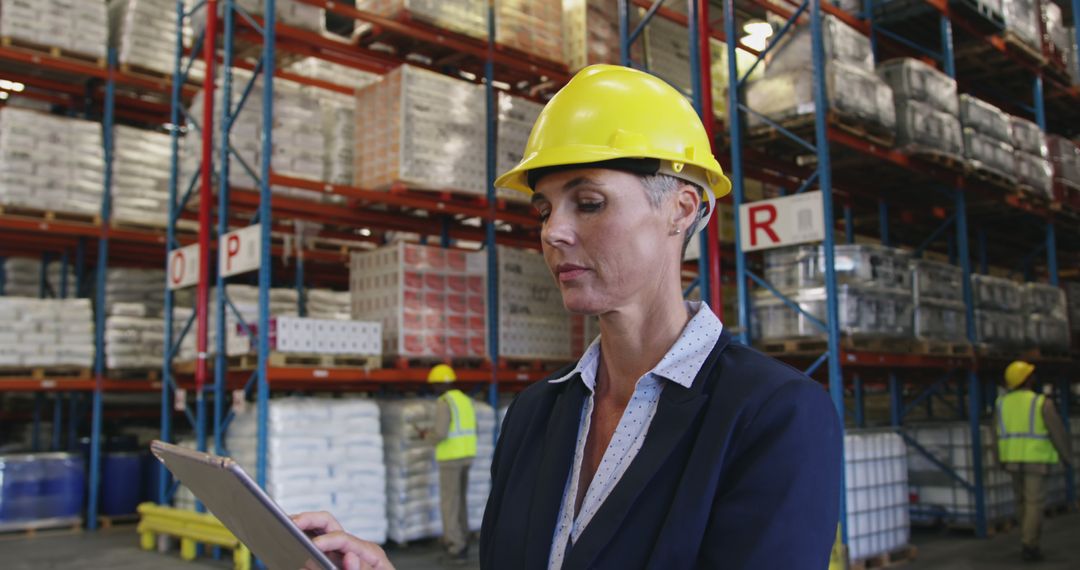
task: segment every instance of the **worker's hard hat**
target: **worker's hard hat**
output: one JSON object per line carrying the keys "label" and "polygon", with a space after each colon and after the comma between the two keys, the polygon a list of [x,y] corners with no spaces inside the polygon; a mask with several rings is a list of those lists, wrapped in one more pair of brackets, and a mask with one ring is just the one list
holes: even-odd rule
{"label": "worker's hard hat", "polygon": [[1006,369],[1004,375],[1007,388],[1011,390],[1016,388],[1023,384],[1030,376],[1034,372],[1035,368],[1033,364],[1023,361],[1013,361]]}
{"label": "worker's hard hat", "polygon": [[429,372],[427,379],[428,383],[451,383],[456,381],[456,375],[453,369],[448,365],[444,364],[440,364],[433,367]]}
{"label": "worker's hard hat", "polygon": [[597,64],[584,68],[546,104],[534,125],[520,163],[495,181],[495,186],[532,194],[530,179],[547,168],[575,166],[627,170],[641,174],[668,174],[694,183],[703,188],[708,199],[710,217],[715,199],[729,193],[731,184],[711,151],[711,142],[699,116],[685,96],[662,80],[648,73],[622,66]]}

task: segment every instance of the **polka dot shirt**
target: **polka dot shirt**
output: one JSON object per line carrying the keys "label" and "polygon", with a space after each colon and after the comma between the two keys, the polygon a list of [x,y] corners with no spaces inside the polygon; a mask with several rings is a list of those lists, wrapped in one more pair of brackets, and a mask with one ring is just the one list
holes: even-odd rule
{"label": "polka dot shirt", "polygon": [[643,445],[665,383],[671,381],[689,389],[722,332],[722,324],[708,307],[699,302],[687,302],[687,308],[694,315],[671,348],[656,367],[638,379],[635,390],[620,420],[582,502],[581,511],[575,515],[574,510],[586,440],[591,426],[596,380],[600,358],[600,338],[595,339],[585,352],[574,369],[564,376],[549,381],[553,383],[567,382],[578,375],[589,392],[582,409],[573,466],[567,480],[549,558],[548,570],[560,570],[570,547],[577,540],[619,481]]}

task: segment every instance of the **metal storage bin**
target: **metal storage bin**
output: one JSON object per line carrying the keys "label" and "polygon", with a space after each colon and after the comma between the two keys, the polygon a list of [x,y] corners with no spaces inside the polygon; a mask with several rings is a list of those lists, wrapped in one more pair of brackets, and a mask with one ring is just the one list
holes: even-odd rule
{"label": "metal storage bin", "polygon": [[897,99],[913,100],[928,104],[940,111],[954,115],[959,114],[956,81],[952,78],[924,62],[910,58],[901,58],[888,61],[878,66],[877,73],[890,87]]}
{"label": "metal storage bin", "polygon": [[[845,63],[830,61],[826,67],[826,84],[830,110],[863,121],[875,124],[891,131],[896,126],[891,89],[873,73]],[[752,82],[747,88],[747,100],[750,108],[777,121],[797,116],[812,114],[815,110],[815,101],[813,91],[813,73],[808,67],[781,74],[768,74],[765,78]],[[747,123],[751,128],[766,124],[759,116],[750,113]]]}
{"label": "metal storage bin", "polygon": [[1026,320],[1026,340],[1028,345],[1033,347],[1066,350],[1069,346],[1070,337],[1067,320],[1044,315],[1027,315]]}
{"label": "metal storage bin", "polygon": [[1008,115],[995,106],[979,99],[966,94],[960,94],[959,99],[960,120],[965,129],[972,129],[985,136],[1007,142],[1011,140],[1011,130]]}
{"label": "metal storage bin", "polygon": [[967,340],[965,305],[959,302],[931,300],[927,299],[914,304],[913,317],[913,329],[915,338],[955,342],[962,342]]}
{"label": "metal storage bin", "polygon": [[897,128],[896,146],[909,151],[935,151],[959,157],[963,155],[964,148],[960,121],[954,116],[935,109],[926,103],[896,99],[895,104]]}
{"label": "metal storage bin", "polygon": [[[873,56],[869,38],[832,15],[824,15],[822,23],[824,54],[827,61],[839,61],[853,65],[869,72],[874,71]],[[799,26],[789,32],[790,39],[778,46],[773,55],[766,62],[766,76],[770,75],[811,68],[811,31],[809,26]]]}
{"label": "metal storage bin", "polygon": [[1080,146],[1065,138],[1055,135],[1046,135],[1049,157],[1053,167],[1053,178],[1070,182],[1076,185],[1080,185]]}
{"label": "metal storage bin", "polygon": [[1015,171],[1016,167],[1013,147],[1007,143],[980,133],[966,126],[963,130],[965,152],[964,156],[972,163],[974,167],[992,171],[1011,180],[1015,180]]}
{"label": "metal storage bin", "polygon": [[1021,286],[1013,281],[1002,278],[975,274],[970,277],[976,307],[993,310],[1015,312],[1022,308],[1021,295]]}
{"label": "metal storage bin", "polygon": [[1022,315],[985,309],[975,309],[976,333],[978,342],[991,345],[1002,346],[1022,346],[1025,342],[1025,324]]}
{"label": "metal storage bin", "polygon": [[919,304],[926,300],[962,302],[962,269],[958,266],[940,262],[919,259],[910,261],[911,281],[915,303]]}
{"label": "metal storage bin", "polygon": [[[834,264],[838,283],[911,290],[910,274],[907,269],[908,254],[898,249],[860,244],[834,245]],[[822,246],[797,246],[792,248],[781,248],[767,251],[765,255],[766,277],[774,287],[783,290],[824,286],[825,270],[824,250]]]}
{"label": "metal storage bin", "polygon": [[[910,295],[900,291],[841,284],[838,288],[839,321],[841,332],[847,334],[869,334],[885,336],[910,336],[912,331],[912,304]],[[825,333],[817,328],[810,319],[786,306],[782,301],[765,292],[760,292],[755,300],[752,328],[755,338],[765,339],[821,336]],[[826,309],[826,295],[824,286],[810,289],[802,289],[792,298],[802,309],[820,320],[825,321]]]}
{"label": "metal storage bin", "polygon": [[1038,125],[1030,121],[1014,116],[1009,116],[1011,136],[1011,143],[1016,150],[1025,152],[1042,158],[1046,158],[1048,153],[1046,135]]}
{"label": "metal storage bin", "polygon": [[1035,192],[1048,198],[1052,198],[1052,180],[1053,172],[1050,161],[1025,152],[1017,151],[1014,156],[1015,160],[1015,171],[1018,183],[1032,187]]}
{"label": "metal storage bin", "polygon": [[1067,312],[1066,296],[1064,290],[1054,285],[1038,283],[1027,283],[1022,286],[1022,295],[1023,311],[1028,314],[1037,314],[1049,316],[1059,319],[1065,319]]}

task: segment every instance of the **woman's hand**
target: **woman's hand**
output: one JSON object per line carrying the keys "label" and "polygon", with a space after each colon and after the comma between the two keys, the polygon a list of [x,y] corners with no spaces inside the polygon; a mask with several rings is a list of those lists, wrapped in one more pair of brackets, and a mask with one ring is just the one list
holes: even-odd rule
{"label": "woman's hand", "polygon": [[336,553],[342,556],[342,570],[394,570],[392,565],[379,545],[359,539],[345,532],[339,522],[329,512],[307,512],[289,517],[301,530],[313,536],[312,541],[323,553]]}

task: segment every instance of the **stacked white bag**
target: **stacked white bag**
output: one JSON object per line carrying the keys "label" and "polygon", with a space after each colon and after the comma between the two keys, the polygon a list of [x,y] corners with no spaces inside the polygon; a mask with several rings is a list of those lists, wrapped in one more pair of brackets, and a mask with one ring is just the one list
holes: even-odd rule
{"label": "stacked white bag", "polygon": [[438,476],[434,453],[434,444],[424,439],[423,434],[430,433],[434,428],[435,400],[411,398],[402,400],[380,402],[383,441],[385,449],[388,538],[399,544],[442,535],[442,529],[438,496]]}
{"label": "stacked white bag", "polygon": [[[410,398],[406,399],[381,402],[383,437],[386,448],[388,537],[394,542],[403,543],[442,535],[438,465],[435,459],[435,445],[421,436],[434,431],[435,399]],[[493,432],[496,419],[494,408],[485,403],[474,400],[478,432],[478,452],[469,471],[469,481],[466,501],[470,530],[479,531],[491,486],[490,471],[494,450]]]}
{"label": "stacked white bag", "polygon": [[74,2],[70,0],[0,0],[0,36],[46,46],[62,48],[77,53],[101,58],[105,58],[108,33],[106,7],[103,2]]}
{"label": "stacked white bag", "polygon": [[116,302],[110,304],[109,313],[105,322],[105,341],[106,367],[111,370],[157,368],[162,365],[164,350],[164,320],[160,316],[160,309],[156,312],[151,312],[146,304],[140,303]]}
{"label": "stacked white bag", "polygon": [[[366,540],[378,543],[386,542],[387,529],[383,440],[380,432],[379,407],[373,401],[362,399],[294,398],[271,400],[267,425],[266,491],[288,513],[325,510],[333,513],[347,532]],[[256,475],[256,411],[250,408],[238,414],[226,437],[226,445],[232,457],[250,474]]]}
{"label": "stacked white bag", "polygon": [[[110,0],[108,4],[109,24],[109,44],[117,49],[118,59],[121,64],[133,65],[162,73],[171,74],[174,68],[177,11],[175,0]],[[192,31],[190,20],[186,20],[183,34],[185,47],[191,47]],[[185,10],[189,10],[195,3],[191,0],[184,0]],[[202,78],[201,72],[192,74],[197,78]]]}
{"label": "stacked white bag", "polygon": [[306,293],[306,302],[307,316],[313,318],[343,320],[351,320],[350,291],[335,291],[327,289],[308,289]]}
{"label": "stacked white bag", "polygon": [[134,303],[146,305],[145,313],[141,316],[159,317],[164,306],[165,276],[164,270],[152,269],[122,268],[111,268],[107,270],[106,281],[106,300],[107,314],[115,314],[111,307],[117,303]]}
{"label": "stacked white bag", "polygon": [[163,133],[119,125],[115,129],[115,147],[112,194],[113,198],[112,218],[118,220],[164,226],[168,217],[168,201],[171,148],[170,136]]}
{"label": "stacked white bag", "polygon": [[[2,293],[7,296],[20,297],[38,297],[40,292],[40,281],[41,261],[33,258],[10,257],[5,259],[2,264],[2,271],[4,276]],[[53,297],[59,297],[62,287],[62,264],[54,261],[49,263],[46,269],[46,285]],[[76,276],[74,268],[70,264],[67,273],[67,297],[72,298],[76,296]]]}
{"label": "stacked white bag", "polygon": [[0,297],[0,322],[5,323],[0,335],[0,366],[23,367],[71,366],[87,368],[93,366],[94,350],[94,324],[90,299],[40,299],[20,297]]}

